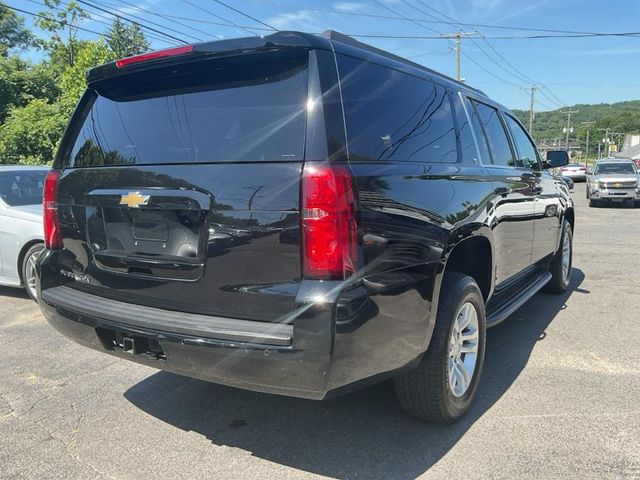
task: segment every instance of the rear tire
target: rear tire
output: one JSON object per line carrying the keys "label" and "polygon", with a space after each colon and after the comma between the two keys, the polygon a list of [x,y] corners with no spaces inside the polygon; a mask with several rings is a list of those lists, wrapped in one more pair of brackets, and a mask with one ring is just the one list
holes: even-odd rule
{"label": "rear tire", "polygon": [[552,276],[551,280],[546,284],[543,290],[552,293],[562,293],[566,291],[569,286],[571,280],[572,266],[572,256],[573,252],[572,245],[572,229],[570,223],[564,219],[561,239],[559,247],[553,259],[549,269]]}
{"label": "rear tire", "polygon": [[457,273],[446,273],[443,279],[436,318],[435,328],[427,351],[418,366],[393,380],[397,397],[403,409],[413,416],[434,423],[452,423],[459,419],[469,410],[475,395],[483,365],[485,349],[486,323],[483,297],[477,284],[472,277]]}
{"label": "rear tire", "polygon": [[29,248],[29,249],[24,256],[21,267],[21,278],[23,285],[31,299],[37,302],[37,294],[35,278],[35,262],[39,254],[44,248],[44,244],[38,243]]}

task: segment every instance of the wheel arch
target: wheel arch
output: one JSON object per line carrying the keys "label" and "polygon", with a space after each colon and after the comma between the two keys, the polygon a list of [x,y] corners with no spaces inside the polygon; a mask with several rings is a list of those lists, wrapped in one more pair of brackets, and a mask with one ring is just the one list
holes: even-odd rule
{"label": "wheel arch", "polygon": [[565,212],[564,217],[569,223],[571,226],[572,231],[575,231],[575,213],[573,207],[569,207]]}
{"label": "wheel arch", "polygon": [[485,302],[489,299],[493,291],[494,284],[493,271],[494,273],[495,260],[493,243],[488,236],[481,234],[476,234],[467,237],[456,243],[449,251],[446,257],[444,269],[444,273],[451,272],[455,272],[465,274],[471,276],[476,282],[481,291]]}

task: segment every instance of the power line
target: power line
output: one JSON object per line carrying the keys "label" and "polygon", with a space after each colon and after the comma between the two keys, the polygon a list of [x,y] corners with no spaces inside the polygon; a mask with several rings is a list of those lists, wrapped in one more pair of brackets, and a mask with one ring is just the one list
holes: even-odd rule
{"label": "power line", "polygon": [[[385,9],[393,13],[399,17],[395,17],[400,18],[411,22],[423,28],[436,33],[442,35],[442,33],[417,21],[400,13],[386,5],[377,0],[371,0],[372,2]],[[374,37],[369,37],[359,36],[365,38],[372,38]],[[357,35],[349,35],[354,37]],[[450,40],[447,41],[451,44]],[[436,38],[442,38],[441,36]]]}
{"label": "power line", "polygon": [[275,31],[279,30],[278,29],[244,12],[229,5],[225,3],[220,0],[212,0],[219,4],[231,10],[252,20],[258,23]]}
{"label": "power line", "polygon": [[[10,6],[5,4],[6,5],[2,5],[7,8],[23,14],[29,15],[33,17],[40,18],[53,21],[57,23],[62,26],[71,26],[77,30],[93,34],[97,36],[109,39],[113,39],[114,38],[105,32],[100,32],[84,27],[77,25],[73,25],[63,20],[57,19],[53,19],[42,14],[33,12]],[[163,41],[170,43],[165,39],[159,37]],[[99,22],[104,24],[106,22]]]}
{"label": "power line", "polygon": [[[465,33],[464,37],[469,39],[488,59],[501,69],[514,78],[519,81],[533,82],[529,79],[524,80],[524,76],[516,70],[516,74],[515,74],[508,70],[499,62],[486,51],[484,49],[473,37],[474,33],[481,37],[483,35],[475,29],[473,32]],[[420,0],[416,0],[421,4],[440,15],[452,21],[447,23],[456,26],[468,26],[440,12],[434,8],[426,4]],[[434,15],[421,9],[416,6],[409,3],[405,0],[401,1],[409,6],[426,15],[436,18]],[[460,34],[455,35],[456,40],[457,64],[459,69]]]}
{"label": "power line", "polygon": [[[91,16],[89,21],[104,25],[109,28],[112,26],[112,22],[111,18],[101,13],[97,12],[89,12]],[[176,45],[180,43],[173,41],[152,33],[146,32],[145,35],[146,37],[167,43],[171,45]],[[34,0],[28,0],[29,2],[37,5],[41,7],[52,8],[60,12],[65,12],[64,8],[56,7],[49,7],[45,4]],[[109,23],[93,18],[94,16],[109,21]],[[68,4],[61,2],[60,5],[67,6]]]}
{"label": "power line", "polygon": [[[83,4],[118,18],[124,21],[128,21],[132,23],[140,23],[138,22],[134,22],[116,13],[111,12],[86,0],[74,0]],[[146,29],[177,41],[186,44],[190,43],[182,39],[174,36],[156,29],[155,28],[140,24],[140,26],[146,28]]]}
{"label": "power line", "polygon": [[544,85],[542,86],[543,90],[541,93],[546,97],[548,98],[547,95],[543,92],[546,90],[549,94],[552,97],[556,99],[558,103],[563,104],[561,105],[566,106],[566,104],[559,99],[547,86]]}
{"label": "power line", "polygon": [[[438,19],[427,19],[411,17],[401,17],[388,15],[360,12],[348,11],[337,9],[310,7],[304,7],[304,10],[338,14],[339,15],[363,17],[396,20],[410,20],[422,23],[442,23],[451,25],[451,23]],[[467,26],[485,28],[527,31],[553,33],[576,34],[596,34],[601,32],[580,31],[542,28],[502,25],[475,23],[466,23]],[[265,6],[270,6],[298,10],[297,6],[271,2],[258,1],[254,0],[248,0],[252,3],[256,3]]]}
{"label": "power line", "polygon": [[553,106],[550,106],[547,104],[537,99],[534,99],[534,103],[535,103],[541,106],[550,111],[558,110],[559,109]]}
{"label": "power line", "polygon": [[[502,62],[499,62],[491,55],[474,39],[469,35],[471,41],[484,55],[501,69],[514,78],[519,81],[523,81],[529,83],[536,84],[537,82],[526,75],[512,65],[489,41],[484,34],[475,29],[473,31],[480,36],[487,45]],[[450,24],[466,27],[471,25],[460,22],[452,17],[445,14],[421,0],[415,0],[420,4],[439,15],[451,21]],[[402,0],[403,2],[422,13],[431,17],[437,19],[434,15],[406,2],[406,0]],[[558,103],[558,106],[562,108],[566,105],[559,100],[557,102],[542,91],[541,94],[553,103]]]}
{"label": "power line", "polygon": [[[218,38],[222,38],[219,36],[211,33],[194,27],[190,25],[181,22],[174,19],[168,19],[166,15],[150,10],[144,10],[145,14],[150,14],[156,17],[161,18],[164,20],[170,21],[194,31],[208,36],[212,35]],[[139,10],[140,8],[139,6],[127,1],[123,0],[116,0],[122,4]],[[102,6],[106,3],[101,2]],[[113,4],[109,6],[115,7]]]}
{"label": "power line", "polygon": [[[175,19],[204,24],[228,27],[234,27],[234,25],[231,25],[228,21],[224,23],[222,22],[217,22],[205,19],[200,19],[169,14],[162,14],[162,16],[171,19]],[[256,30],[269,31],[270,33],[273,29],[268,28],[238,25],[237,28]]]}
{"label": "power line", "polygon": [[[389,11],[416,24],[422,28],[432,31],[440,35],[437,37],[432,37],[430,38],[445,39],[451,46],[452,44],[451,40],[441,32],[430,27],[428,27],[407,17],[391,8],[383,4],[377,0],[370,0],[379,5]],[[498,76],[483,66],[470,56],[463,51],[457,48],[458,55],[461,54],[470,61],[488,74],[501,81],[516,87],[516,88],[520,88],[520,86],[512,82],[506,80]]]}
{"label": "power line", "polygon": [[[416,24],[422,28],[432,31],[440,35],[437,37],[432,37],[430,38],[445,39],[450,45],[454,45],[453,44],[450,39],[441,32],[430,27],[426,26],[407,17],[384,4],[377,0],[370,0],[373,2],[391,12],[409,21]],[[457,55],[462,54],[466,58],[488,74],[499,80],[519,88],[520,86],[506,80],[496,75],[492,72],[480,64],[474,59],[463,51],[462,52],[458,46],[457,50]]]}
{"label": "power line", "polygon": [[[376,0],[370,0],[379,5],[389,11],[416,24],[422,28],[432,31],[440,35],[437,37],[431,37],[433,38],[444,39],[448,41],[451,46],[452,44],[451,40],[441,32],[432,28],[410,19],[402,14]],[[461,54],[479,68],[486,72],[486,73],[503,82],[511,85],[517,88],[521,87],[520,86],[512,82],[506,80],[498,76],[483,66],[470,56],[463,51],[457,48],[458,55]]]}
{"label": "power line", "polygon": [[[493,40],[518,40],[537,39],[560,38],[585,38],[608,37],[626,37],[639,38],[640,32],[622,32],[618,33],[598,33],[567,35],[537,35],[505,36],[485,36],[485,38]],[[427,40],[441,38],[436,36],[412,35],[369,34],[360,34],[355,33],[351,34],[345,34],[353,37],[362,38],[398,39],[404,39]]]}
{"label": "power line", "polygon": [[[492,57],[473,39],[471,40],[482,52],[502,69],[517,79],[534,84],[538,83],[537,82],[513,66],[493,45],[486,37],[486,36],[477,30],[475,31],[500,60],[514,73],[510,72]],[[459,22],[455,19],[443,13],[431,6],[427,4],[422,0],[417,0],[420,4],[433,11],[445,18],[464,26],[469,26],[469,24]],[[553,103],[557,103],[560,108],[564,107],[566,105],[553,94],[553,99],[543,91],[539,91],[543,96]],[[553,93],[547,88],[549,95]],[[544,84],[539,86],[544,88]]]}
{"label": "power line", "polygon": [[254,30],[253,32],[253,27],[245,27],[237,24],[209,10],[194,3],[189,0],[181,0],[185,3],[218,19],[227,23],[228,26],[230,26],[241,29],[246,31],[252,35],[256,35]]}
{"label": "power line", "polygon": [[76,25],[72,25],[68,22],[62,20],[56,19],[52,19],[46,16],[41,14],[28,11],[15,7],[3,4],[3,8],[4,7],[17,12],[35,17],[53,21],[57,23],[62,26],[72,26],[73,28],[100,36],[111,38],[107,35],[103,33],[99,32]]}
{"label": "power line", "polygon": [[[58,7],[49,7],[45,4],[41,2],[39,2],[35,0],[26,0],[33,4],[40,6],[38,7],[52,8],[57,11],[63,12],[67,11],[63,9]],[[93,19],[90,20],[92,21],[106,26],[110,26],[111,24],[109,23]],[[62,5],[66,6],[66,4],[62,3]],[[56,18],[54,21],[58,21]],[[99,17],[102,18],[104,17]]]}

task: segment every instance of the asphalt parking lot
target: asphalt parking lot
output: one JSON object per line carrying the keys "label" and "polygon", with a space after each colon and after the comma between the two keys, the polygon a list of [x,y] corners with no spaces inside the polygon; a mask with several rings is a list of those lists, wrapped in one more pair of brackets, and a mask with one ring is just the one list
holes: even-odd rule
{"label": "asphalt parking lot", "polygon": [[538,294],[504,323],[489,331],[485,371],[474,410],[461,422],[451,427],[431,427],[402,414],[387,383],[323,403],[246,392],[160,372],[77,346],[49,328],[36,307],[21,291],[0,287],[0,478],[109,478],[113,479],[166,478],[314,478],[411,479],[423,476],[427,478],[640,478],[640,208],[587,208],[583,184],[576,184],[574,195],[577,216],[573,279],[570,292],[562,296]]}

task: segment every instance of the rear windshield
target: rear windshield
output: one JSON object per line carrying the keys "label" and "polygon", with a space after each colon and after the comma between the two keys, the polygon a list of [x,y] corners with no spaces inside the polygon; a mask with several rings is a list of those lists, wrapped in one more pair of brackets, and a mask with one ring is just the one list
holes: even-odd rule
{"label": "rear windshield", "polygon": [[0,197],[7,205],[12,206],[37,205],[42,203],[42,196],[44,179],[48,171],[43,170],[41,171],[28,171],[0,172]]}
{"label": "rear windshield", "polygon": [[632,163],[628,163],[603,163],[597,166],[597,175],[608,174],[636,174],[636,167]]}
{"label": "rear windshield", "polygon": [[308,72],[308,52],[276,52],[229,57],[159,70],[112,80],[107,85],[98,85],[85,110],[82,125],[64,166],[81,167],[114,165],[169,164],[224,162],[301,160],[303,156]]}

